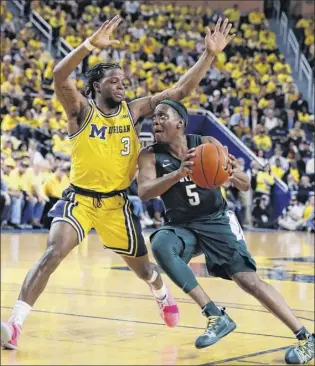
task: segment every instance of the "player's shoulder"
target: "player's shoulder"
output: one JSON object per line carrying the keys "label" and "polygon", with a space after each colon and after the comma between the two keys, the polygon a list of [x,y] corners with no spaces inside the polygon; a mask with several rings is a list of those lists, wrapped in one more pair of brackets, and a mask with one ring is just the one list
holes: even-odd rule
{"label": "player's shoulder", "polygon": [[140,151],[139,156],[141,158],[148,156],[153,155],[155,154],[154,145],[156,144],[152,144],[142,148]]}
{"label": "player's shoulder", "polygon": [[153,143],[143,148],[141,151],[144,151],[143,154],[152,154],[152,153],[156,154],[161,153],[165,151],[163,144],[155,143]]}

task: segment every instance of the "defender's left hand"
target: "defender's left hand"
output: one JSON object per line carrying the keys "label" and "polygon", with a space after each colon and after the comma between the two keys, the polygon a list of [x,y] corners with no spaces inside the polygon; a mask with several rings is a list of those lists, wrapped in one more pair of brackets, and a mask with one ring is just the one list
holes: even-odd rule
{"label": "defender's left hand", "polygon": [[221,26],[222,20],[220,17],[216,24],[214,32],[211,34],[210,28],[206,27],[206,30],[205,45],[207,52],[212,53],[216,55],[222,51],[226,46],[229,43],[234,39],[235,35],[236,34],[230,35],[229,34],[229,33],[232,27],[231,23],[227,24],[229,22],[227,18],[225,19],[222,25]]}

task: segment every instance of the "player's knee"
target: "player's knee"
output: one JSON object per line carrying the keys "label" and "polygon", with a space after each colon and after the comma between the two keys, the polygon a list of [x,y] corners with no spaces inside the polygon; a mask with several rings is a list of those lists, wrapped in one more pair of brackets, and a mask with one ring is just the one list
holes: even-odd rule
{"label": "player's knee", "polygon": [[255,273],[249,272],[242,272],[244,273],[239,273],[234,276],[233,277],[233,278],[242,289],[248,293],[254,295],[259,291],[260,281],[259,277]]}
{"label": "player's knee", "polygon": [[176,235],[171,232],[166,230],[162,230],[155,235],[152,240],[151,245],[152,252],[154,257],[158,263],[163,261],[165,259],[170,258],[170,255],[172,255],[172,235]]}

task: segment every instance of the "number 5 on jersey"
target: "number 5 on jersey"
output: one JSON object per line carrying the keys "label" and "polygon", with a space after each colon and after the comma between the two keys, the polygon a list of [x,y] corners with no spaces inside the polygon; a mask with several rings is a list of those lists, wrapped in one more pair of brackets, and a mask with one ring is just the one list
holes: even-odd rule
{"label": "number 5 on jersey", "polygon": [[187,195],[189,198],[188,200],[190,205],[193,206],[199,205],[200,203],[200,197],[198,193],[199,192],[193,192],[193,189],[197,188],[196,184],[189,184],[191,185],[187,185],[186,188]]}

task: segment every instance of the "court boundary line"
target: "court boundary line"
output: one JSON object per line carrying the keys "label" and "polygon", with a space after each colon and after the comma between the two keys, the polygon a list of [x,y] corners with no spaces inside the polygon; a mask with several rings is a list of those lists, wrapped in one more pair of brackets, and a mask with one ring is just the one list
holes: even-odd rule
{"label": "court boundary line", "polygon": [[264,351],[256,352],[239,356],[234,357],[222,360],[212,362],[208,363],[201,364],[198,366],[207,366],[221,364],[227,362],[242,360],[244,358],[254,357],[257,356],[265,354],[268,354],[276,352],[287,349],[290,346],[284,346],[280,347],[266,350]]}
{"label": "court boundary line", "polygon": [[[63,315],[67,316],[87,318],[96,319],[125,322],[130,323],[134,323],[150,325],[154,325],[161,326],[165,327],[167,325],[160,323],[138,320],[124,319],[120,318],[106,317],[91,315],[78,314],[52,311],[36,309],[32,309],[32,312],[43,313],[55,315]],[[293,339],[293,337],[276,335],[270,334],[255,333],[239,331],[235,330],[234,333],[239,334],[252,335],[266,337],[285,339]],[[177,328],[190,329],[204,330],[204,327],[200,327],[184,325],[178,325]],[[1,306],[1,308],[6,309],[13,309],[13,307]]]}
{"label": "court boundary line", "polygon": [[253,365],[268,365],[268,364],[255,361],[256,362],[251,361],[241,360],[239,362],[245,363],[249,363]]}
{"label": "court boundary line", "polygon": [[[97,290],[84,289],[82,290],[86,292],[90,292],[89,296],[101,296],[118,297],[121,295],[127,295],[131,298],[138,297],[136,298],[149,300],[152,299],[152,295],[141,294],[129,293],[125,293],[110,291],[102,293]],[[262,305],[256,304],[248,304],[232,302],[222,301],[218,301],[218,303],[222,304],[248,306],[260,308],[260,309],[256,309],[261,311],[267,312]],[[65,287],[60,287],[60,288],[53,286],[49,286],[53,289],[63,289],[71,291],[83,291],[79,288]],[[176,300],[182,303],[195,303],[190,299],[188,298],[176,297]],[[314,311],[310,310],[298,309],[291,308],[292,311],[296,311],[309,313],[314,314]],[[17,283],[7,282],[2,282],[1,285],[16,285],[20,290],[21,284]],[[91,292],[95,292],[97,294],[91,294]],[[15,291],[13,290],[3,290],[6,291]],[[47,292],[46,288],[44,292]],[[250,310],[249,308],[245,310]]]}
{"label": "court boundary line", "polygon": [[[138,294],[140,295],[129,293],[130,294],[118,293],[107,293],[103,294],[99,293],[93,294],[87,294],[76,292],[78,293],[68,292],[64,292],[52,291],[46,290],[45,293],[55,294],[62,295],[74,295],[89,296],[102,297],[123,298],[143,300],[152,300],[152,296]],[[228,307],[233,309],[248,310],[246,311],[261,312],[271,314],[269,311],[261,309],[253,309],[242,307],[234,306],[238,303],[226,303],[225,301],[221,302],[215,302],[220,306],[224,306],[225,304],[229,304]],[[183,304],[195,304],[191,299],[176,298],[177,302]],[[297,316],[297,318],[302,319],[308,321],[314,322],[315,320],[301,316]],[[292,309],[291,310],[311,313],[313,312],[306,310],[302,310]],[[7,291],[12,292],[15,290],[1,290],[2,291]],[[67,290],[77,290],[72,288],[67,288]],[[245,304],[244,304],[244,306],[253,306]],[[81,289],[77,289],[79,291]],[[260,305],[253,305],[258,306]]]}

